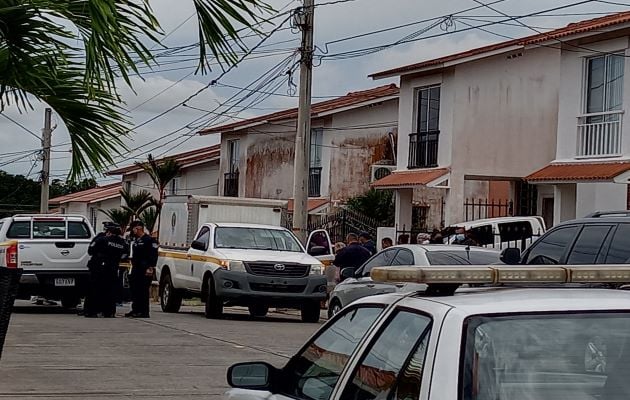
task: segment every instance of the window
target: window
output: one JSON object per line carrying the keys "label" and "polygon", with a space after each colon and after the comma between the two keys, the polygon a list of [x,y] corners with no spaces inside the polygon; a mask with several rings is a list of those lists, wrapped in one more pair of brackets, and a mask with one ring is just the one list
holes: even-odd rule
{"label": "window", "polygon": [[94,207],[90,207],[90,222],[93,228],[95,228],[97,224],[97,211]]}
{"label": "window", "polygon": [[419,90],[417,103],[418,107],[416,118],[416,132],[410,135],[409,158],[409,168],[424,168],[437,166],[438,162],[439,123],[440,103],[440,86],[426,87]]}
{"label": "window", "polygon": [[254,228],[220,227],[215,229],[215,248],[238,249],[261,250],[272,250],[298,252],[303,252],[302,248],[293,234],[287,230]]}
{"label": "window", "polygon": [[210,229],[207,227],[203,227],[199,232],[196,239],[194,240],[201,242],[205,244],[205,248],[208,249],[209,247],[210,233]]}
{"label": "window", "polygon": [[72,221],[68,221],[68,239],[89,239],[91,236],[88,226],[84,222]]}
{"label": "window", "polygon": [[470,229],[473,238],[478,244],[483,246],[486,245],[490,245],[494,244],[495,240],[495,234],[492,225],[484,225],[476,227]]}
{"label": "window", "polygon": [[525,258],[525,262],[528,264],[558,264],[567,249],[572,243],[574,238],[578,231],[579,227],[577,226],[568,226],[551,231],[546,235],[541,238],[532,245],[531,249]]}
{"label": "window", "polygon": [[567,313],[496,316],[477,316],[469,318],[465,323],[467,327],[462,351],[464,355],[460,371],[461,400],[506,400],[517,399],[556,400],[599,399],[603,400],[630,399],[630,313],[605,313],[589,312],[580,314]]}
{"label": "window", "polygon": [[414,265],[414,256],[412,252],[406,249],[400,249],[396,255],[391,263],[391,265],[397,266],[398,265]]}
{"label": "window", "polygon": [[419,97],[418,102],[419,107],[418,111],[417,132],[420,133],[439,131],[439,120],[440,104],[441,86],[434,86],[421,89],[417,92]]}
{"label": "window", "polygon": [[376,255],[366,262],[361,269],[361,275],[365,277],[370,275],[371,269],[375,267],[379,267],[390,266],[395,256],[398,249],[394,249],[390,250],[386,250]]}
{"label": "window", "polygon": [[234,140],[230,140],[227,142],[228,146],[229,165],[228,166],[230,173],[234,173],[239,171],[240,155],[240,140],[236,139]]}
{"label": "window", "polygon": [[499,255],[493,252],[471,251],[463,251],[431,251],[426,253],[426,256],[429,262],[429,265],[484,265],[495,264],[499,262]]}
{"label": "window", "polygon": [[320,332],[318,336],[287,364],[284,369],[285,377],[280,392],[295,398],[317,400],[328,400],[343,370],[362,339],[381,313],[383,308],[377,307],[362,307],[345,310],[326,330]]}
{"label": "window", "polygon": [[501,242],[508,242],[529,239],[533,236],[532,226],[530,222],[526,221],[521,221],[519,222],[503,223],[499,223],[498,225]]}
{"label": "window", "polygon": [[[624,58],[624,54],[609,54],[601,56],[587,59],[586,105],[586,113],[588,114],[608,112],[609,111],[621,110],[623,102]],[[587,122],[589,123],[607,121],[606,116],[597,116]],[[607,117],[619,118],[618,113]]]}
{"label": "window", "polygon": [[181,181],[181,177],[174,177],[169,183],[167,191],[167,195],[178,195],[179,193]]}
{"label": "window", "polygon": [[608,264],[617,264],[628,263],[630,260],[630,224],[620,224],[617,229],[614,237],[612,241],[607,255],[606,262]]}
{"label": "window", "polygon": [[310,135],[310,162],[308,187],[309,191],[308,193],[309,197],[317,197],[321,196],[321,186],[322,164],[323,128],[318,128],[316,129],[312,129]]}
{"label": "window", "polygon": [[583,229],[575,243],[567,261],[568,264],[591,264],[595,263],[606,238],[612,227],[609,225],[600,225],[590,226],[586,225]]}
{"label": "window", "polygon": [[14,221],[9,228],[7,234],[7,238],[14,239],[26,238],[30,238],[31,230],[30,221]]}
{"label": "window", "polygon": [[[341,397],[342,399],[355,400],[395,399],[408,399],[411,391],[417,396],[419,392],[423,367],[431,325],[431,318],[406,311],[399,311],[381,333],[355,369],[352,376]],[[415,363],[410,363],[406,366],[403,380],[398,382],[401,371],[414,351],[412,359]],[[415,380],[415,385],[409,384]]]}
{"label": "window", "polygon": [[65,239],[66,233],[66,225],[65,221],[55,221],[48,220],[44,221],[33,221],[33,239]]}

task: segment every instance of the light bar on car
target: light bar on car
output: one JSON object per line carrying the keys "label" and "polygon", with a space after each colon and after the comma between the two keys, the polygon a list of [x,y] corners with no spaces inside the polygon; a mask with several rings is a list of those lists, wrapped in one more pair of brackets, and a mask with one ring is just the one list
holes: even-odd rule
{"label": "light bar on car", "polygon": [[401,283],[406,282],[430,284],[503,284],[564,283],[630,283],[630,264],[626,265],[599,265],[577,266],[458,266],[420,267],[409,266],[397,267],[377,267],[372,269],[371,274],[372,279],[377,282],[392,282]]}

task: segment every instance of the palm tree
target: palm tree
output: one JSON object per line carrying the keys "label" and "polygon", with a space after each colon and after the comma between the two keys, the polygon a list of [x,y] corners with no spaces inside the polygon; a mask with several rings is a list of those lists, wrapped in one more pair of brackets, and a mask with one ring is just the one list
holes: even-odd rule
{"label": "palm tree", "polygon": [[145,210],[154,205],[153,197],[148,191],[144,190],[135,193],[131,193],[124,189],[119,192],[125,203],[121,208],[125,210],[130,213],[131,217],[137,221]]}
{"label": "palm tree", "polygon": [[158,200],[155,202],[158,228],[161,215],[161,212],[168,184],[180,174],[181,168],[177,162],[171,159],[162,160],[162,161],[155,160],[151,154],[149,154],[146,163],[135,163],[140,167],[148,174],[158,190]]}
{"label": "palm tree", "polygon": [[[72,163],[70,175],[74,178],[93,169],[100,173],[125,150],[123,140],[129,133],[130,126],[116,83],[121,80],[131,87],[130,75],[138,73],[141,66],[154,66],[156,61],[150,47],[160,44],[161,29],[148,0],[5,0],[0,3],[0,102],[0,112],[10,105],[15,105],[22,112],[33,108],[31,103],[34,99],[48,104],[65,124],[69,132],[72,150]],[[256,27],[267,21],[260,17],[273,11],[263,0],[192,0],[196,9],[199,28],[199,57],[197,72],[204,73],[208,70],[208,50],[222,66],[234,64],[238,58],[236,52],[245,50],[246,46],[239,37],[238,25],[257,31]]]}
{"label": "palm tree", "polygon": [[149,232],[153,232],[157,221],[158,215],[156,208],[152,206],[144,210],[140,216],[140,219],[144,224],[146,228]]}
{"label": "palm tree", "polygon": [[116,209],[104,210],[99,210],[109,218],[111,222],[118,224],[121,228],[122,232],[125,232],[132,219],[132,214],[129,210],[121,208]]}

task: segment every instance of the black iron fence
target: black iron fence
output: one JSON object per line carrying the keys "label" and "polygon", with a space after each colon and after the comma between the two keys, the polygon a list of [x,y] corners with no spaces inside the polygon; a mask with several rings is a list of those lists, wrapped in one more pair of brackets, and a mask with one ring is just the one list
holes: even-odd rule
{"label": "black iron fence", "polygon": [[333,243],[337,242],[344,241],[348,233],[354,232],[355,233],[366,232],[376,238],[376,230],[380,223],[374,219],[348,209],[342,209],[335,213],[317,218],[313,218],[309,223],[308,228],[309,232],[320,229],[327,230]]}
{"label": "black iron fence", "polygon": [[308,197],[321,197],[321,189],[322,167],[311,167],[309,169],[308,192]]}
{"label": "black iron fence", "polygon": [[514,216],[514,205],[513,201],[509,200],[466,199],[464,205],[464,213],[465,221],[471,221],[479,219],[502,217]]}
{"label": "black iron fence", "polygon": [[231,172],[225,173],[224,178],[224,197],[238,197],[239,193],[239,172],[237,171],[235,172]]}
{"label": "black iron fence", "polygon": [[413,133],[409,135],[409,154],[408,167],[411,169],[436,167],[438,164],[438,147],[440,131],[431,131],[429,132]]}

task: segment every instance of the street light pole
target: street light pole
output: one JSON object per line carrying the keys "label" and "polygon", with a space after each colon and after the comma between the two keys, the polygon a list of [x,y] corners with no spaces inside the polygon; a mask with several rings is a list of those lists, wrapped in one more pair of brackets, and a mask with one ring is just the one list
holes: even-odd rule
{"label": "street light pole", "polygon": [[302,31],[302,38],[300,68],[299,101],[296,139],[295,144],[294,173],[294,199],[293,222],[293,231],[302,242],[306,242],[308,231],[308,182],[310,162],[311,102],[313,58],[313,40],[314,0],[304,0],[303,7],[295,16],[297,24]]}

